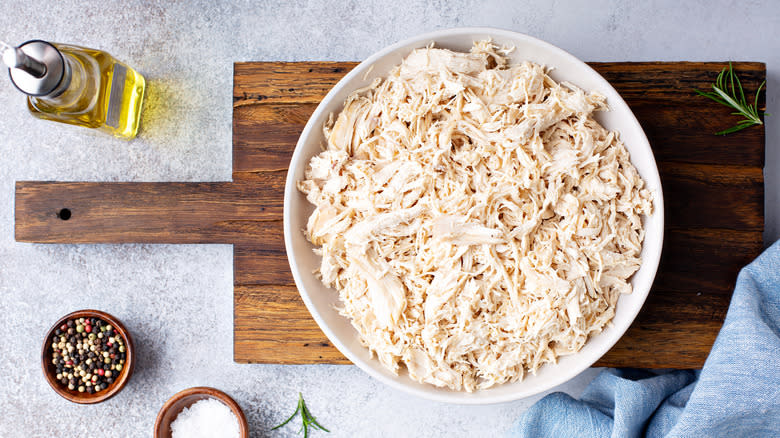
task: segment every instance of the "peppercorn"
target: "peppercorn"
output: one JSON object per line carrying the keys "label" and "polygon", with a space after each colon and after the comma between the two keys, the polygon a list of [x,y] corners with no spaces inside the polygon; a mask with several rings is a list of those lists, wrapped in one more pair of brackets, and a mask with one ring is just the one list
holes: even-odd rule
{"label": "peppercorn", "polygon": [[115,331],[113,327],[98,318],[79,318],[74,320],[68,320],[57,329],[51,340],[52,362],[56,371],[56,380],[72,391],[95,393],[106,389],[114,382],[117,375],[124,368],[126,357],[126,347],[121,335]]}

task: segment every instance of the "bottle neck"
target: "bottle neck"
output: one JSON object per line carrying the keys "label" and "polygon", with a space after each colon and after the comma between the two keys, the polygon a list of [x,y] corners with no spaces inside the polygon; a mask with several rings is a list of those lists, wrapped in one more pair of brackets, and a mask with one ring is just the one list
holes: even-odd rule
{"label": "bottle neck", "polygon": [[69,54],[61,51],[64,62],[64,72],[62,80],[58,86],[50,93],[44,96],[36,97],[37,101],[60,107],[67,107],[78,102],[85,92],[87,92],[87,73],[83,65]]}
{"label": "bottle neck", "polygon": [[62,53],[64,64],[63,72],[63,76],[61,81],[59,85],[50,93],[46,97],[54,98],[63,94],[71,85],[74,71],[74,67],[77,67],[70,56],[64,53]]}

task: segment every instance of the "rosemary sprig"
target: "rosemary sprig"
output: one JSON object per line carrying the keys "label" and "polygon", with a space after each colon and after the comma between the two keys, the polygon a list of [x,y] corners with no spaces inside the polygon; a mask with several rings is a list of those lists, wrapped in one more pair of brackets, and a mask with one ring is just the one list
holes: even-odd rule
{"label": "rosemary sprig", "polygon": [[[747,102],[744,93],[743,88],[739,79],[733,70],[732,63],[730,61],[729,66],[723,68],[712,87],[713,91],[705,92],[695,89],[696,93],[735,110],[732,115],[741,115],[745,118],[741,120],[734,126],[716,133],[714,135],[724,135],[739,131],[754,125],[762,125],[763,123],[759,115],[758,106],[759,95],[767,80],[763,81],[756,92],[754,101],[752,105]],[[765,117],[770,114],[764,112]]]}
{"label": "rosemary sprig", "polygon": [[306,405],[301,393],[299,391],[299,397],[297,407],[294,413],[282,423],[272,428],[271,430],[277,429],[289,423],[294,417],[300,413],[302,421],[302,426],[299,432],[304,431],[304,438],[308,438],[309,427],[321,430],[329,433],[330,431],[318,423],[315,417],[310,412]]}

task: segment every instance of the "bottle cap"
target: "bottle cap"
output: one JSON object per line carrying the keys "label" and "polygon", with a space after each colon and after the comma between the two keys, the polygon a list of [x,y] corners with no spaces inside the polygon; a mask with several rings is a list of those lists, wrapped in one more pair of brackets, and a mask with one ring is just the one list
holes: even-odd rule
{"label": "bottle cap", "polygon": [[70,69],[59,50],[47,41],[33,40],[25,43],[16,48],[8,48],[3,54],[3,61],[9,68],[10,77],[17,88],[24,93],[33,96],[56,96],[63,92],[68,86],[70,82]]}

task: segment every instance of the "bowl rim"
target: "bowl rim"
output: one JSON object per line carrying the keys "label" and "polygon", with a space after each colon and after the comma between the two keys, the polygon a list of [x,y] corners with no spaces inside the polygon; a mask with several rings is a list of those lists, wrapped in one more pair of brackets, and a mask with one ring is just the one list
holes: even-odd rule
{"label": "bowl rim", "polygon": [[[82,309],[70,313],[60,318],[47,332],[44,339],[41,355],[41,364],[44,376],[47,382],[57,394],[69,401],[80,404],[96,404],[110,399],[124,389],[134,370],[135,362],[133,341],[129,331],[117,318],[105,312],[92,309]],[[126,353],[125,363],[118,377],[106,390],[91,394],[69,390],[56,380],[51,359],[52,348],[51,341],[55,332],[62,324],[71,319],[83,318],[98,318],[112,325],[125,341]]]}
{"label": "bowl rim", "polygon": [[[619,93],[603,76],[585,62],[559,47],[529,35],[514,31],[488,27],[458,27],[444,29],[413,36],[390,45],[373,54],[357,65],[334,85],[322,99],[308,120],[298,139],[288,169],[285,185],[283,213],[283,223],[285,247],[293,278],[302,300],[322,331],[338,350],[349,360],[371,376],[393,388],[428,400],[463,405],[487,405],[512,401],[532,396],[560,385],[572,379],[593,365],[617,343],[633,323],[645,303],[658,269],[663,248],[664,232],[664,200],[656,159],[644,130],[633,112]],[[363,359],[354,355],[326,323],[305,290],[300,270],[293,254],[293,231],[291,225],[291,204],[297,185],[294,169],[303,158],[304,141],[320,126],[315,126],[314,121],[320,118],[328,102],[356,77],[367,73],[373,64],[384,57],[413,44],[435,41],[440,38],[471,34],[481,34],[491,37],[496,36],[530,43],[588,70],[603,89],[614,91],[615,97],[609,107],[614,108],[615,99],[626,109],[627,122],[640,134],[640,140],[649,152],[649,174],[658,184],[654,194],[654,217],[657,225],[653,231],[658,240],[657,252],[642,260],[640,270],[644,268],[649,275],[647,287],[641,294],[641,303],[627,315],[628,323],[615,333],[614,341],[601,348],[593,360],[583,360],[569,372],[558,374],[548,379],[545,389],[531,393],[496,395],[490,397],[468,398],[463,391],[448,393],[432,393],[384,375],[364,363]],[[638,292],[634,286],[633,295]],[[644,240],[643,247],[648,243]]]}
{"label": "bowl rim", "polygon": [[[202,395],[219,401],[227,405],[236,417],[239,424],[239,437],[244,438],[249,438],[249,429],[247,419],[240,405],[231,397],[226,393],[216,388],[204,386],[186,388],[176,393],[167,400],[160,409],[156,418],[154,426],[154,434],[155,438],[162,438],[161,429],[167,424],[163,422],[166,413],[171,410],[175,403],[187,397],[195,395]],[[175,419],[167,423],[168,428],[170,425]],[[189,407],[200,399],[185,407]],[[175,415],[178,416],[181,410]]]}

